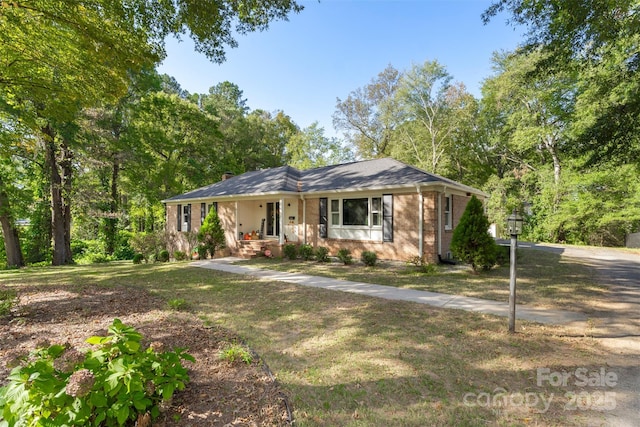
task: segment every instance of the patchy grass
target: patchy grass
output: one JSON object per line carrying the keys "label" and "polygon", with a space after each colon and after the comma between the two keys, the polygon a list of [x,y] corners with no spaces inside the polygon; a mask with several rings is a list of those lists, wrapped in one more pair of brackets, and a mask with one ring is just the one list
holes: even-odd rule
{"label": "patchy grass", "polygon": [[[398,263],[379,261],[374,268],[361,265],[345,266],[340,263],[292,262],[279,259],[256,258],[241,262],[257,267],[290,272],[298,272],[360,282],[380,284],[413,289],[474,297],[507,302],[509,298],[509,264],[487,272],[472,274],[470,267],[441,265],[428,274],[421,273],[416,266],[409,263]],[[596,283],[591,270],[578,261],[552,253],[527,249],[519,249],[517,264],[517,303],[539,307],[581,311],[589,313],[594,300],[603,296],[607,288]]]}
{"label": "patchy grass", "polygon": [[[102,265],[33,269],[0,273],[0,282],[10,288],[15,285],[45,286],[51,284],[80,289],[86,285],[143,287],[166,299],[183,298],[204,321],[236,330],[271,368],[293,401],[297,423],[302,426],[422,425],[585,425],[585,417],[601,417],[601,413],[586,411],[565,411],[566,392],[580,390],[537,385],[537,368],[571,372],[580,366],[595,371],[606,365],[607,355],[592,339],[564,337],[565,329],[518,322],[518,334],[507,334],[507,319],[463,311],[439,309],[415,303],[393,301],[277,282],[265,282],[249,277],[190,267],[184,263],[144,265],[114,263]],[[477,397],[483,393],[493,397],[500,392],[515,396],[531,393],[553,398],[549,411],[542,412],[542,402],[533,408],[516,402],[503,407],[483,404]],[[492,276],[479,276],[443,271],[437,275],[445,282],[454,283],[458,280],[470,289],[499,279]],[[399,268],[392,277],[412,283],[419,289],[421,276]],[[363,269],[362,276],[386,274],[384,268]],[[573,266],[558,262],[557,271],[570,276]],[[537,265],[544,270],[548,261],[541,258],[527,267],[533,271]],[[355,274],[359,268],[341,267],[345,274]],[[304,263],[302,268],[311,273],[311,264]]]}

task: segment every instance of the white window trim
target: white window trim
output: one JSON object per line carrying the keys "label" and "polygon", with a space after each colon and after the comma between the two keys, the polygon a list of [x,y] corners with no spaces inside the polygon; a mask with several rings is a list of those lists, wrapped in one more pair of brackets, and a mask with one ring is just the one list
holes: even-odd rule
{"label": "white window trim", "polygon": [[[329,218],[328,231],[332,238],[352,240],[355,232],[358,237],[354,240],[382,241],[382,195],[359,195],[355,194],[346,196],[334,197],[328,199],[329,210],[328,214]],[[343,225],[343,201],[346,199],[364,199],[368,199],[368,225]],[[373,199],[380,198],[380,210],[377,211],[380,221],[380,225],[373,225]],[[332,209],[333,201],[338,200],[338,224],[333,224],[333,215],[337,212]]]}
{"label": "white window trim", "polygon": [[452,204],[453,200],[452,197],[453,197],[450,193],[449,195],[445,194],[444,209],[443,208],[444,222],[444,229],[448,231],[448,230],[452,230]]}

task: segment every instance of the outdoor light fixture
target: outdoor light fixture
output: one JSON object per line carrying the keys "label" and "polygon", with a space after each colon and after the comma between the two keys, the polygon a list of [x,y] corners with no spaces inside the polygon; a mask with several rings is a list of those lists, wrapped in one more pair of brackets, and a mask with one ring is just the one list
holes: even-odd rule
{"label": "outdoor light fixture", "polygon": [[518,213],[516,208],[514,209],[511,215],[507,219],[507,229],[511,237],[510,252],[510,285],[509,308],[509,332],[514,334],[515,330],[516,302],[516,258],[517,236],[522,233],[523,219]]}
{"label": "outdoor light fixture", "polygon": [[518,235],[522,233],[523,218],[518,213],[515,208],[512,213],[507,220],[507,225],[508,231],[511,236]]}

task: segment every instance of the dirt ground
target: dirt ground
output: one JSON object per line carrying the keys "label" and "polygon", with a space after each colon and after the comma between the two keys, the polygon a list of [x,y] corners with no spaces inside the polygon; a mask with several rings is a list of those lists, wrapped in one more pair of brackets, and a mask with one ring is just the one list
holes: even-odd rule
{"label": "dirt ground", "polygon": [[195,363],[185,362],[191,380],[184,391],[176,392],[167,411],[155,422],[154,426],[241,426],[290,425],[292,409],[287,398],[265,364],[256,355],[251,366],[241,362],[232,363],[220,359],[219,353],[227,344],[239,342],[239,338],[229,331],[215,327],[208,327],[191,314],[169,310],[165,301],[141,289],[128,287],[85,287],[76,290],[62,287],[18,288],[19,301],[8,317],[0,318],[0,385],[5,385],[11,362],[36,348],[37,344],[45,341],[62,344],[68,343],[79,349],[90,347],[84,340],[95,335],[104,335],[115,317],[142,333],[146,344],[156,341],[162,342],[167,349],[178,347],[186,348],[196,359]]}

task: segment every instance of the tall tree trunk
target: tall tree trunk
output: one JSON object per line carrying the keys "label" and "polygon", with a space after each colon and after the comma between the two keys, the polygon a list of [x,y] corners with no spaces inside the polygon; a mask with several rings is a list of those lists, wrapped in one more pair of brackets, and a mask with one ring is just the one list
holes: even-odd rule
{"label": "tall tree trunk", "polygon": [[65,143],[61,142],[58,150],[56,139],[56,133],[48,123],[42,130],[45,138],[46,165],[50,175],[51,193],[52,220],[53,252],[52,265],[64,265],[73,263],[70,242],[70,227],[71,223],[70,202],[71,180],[72,175],[71,152]]}
{"label": "tall tree trunk", "polygon": [[118,211],[118,180],[120,167],[117,153],[116,155],[115,153],[112,168],[112,172],[110,192],[109,214],[107,218],[105,218],[105,250],[107,254],[113,254],[116,248],[117,232],[117,227],[118,219],[117,215]]}
{"label": "tall tree trunk", "polygon": [[24,261],[22,253],[17,229],[13,218],[11,214],[10,204],[8,196],[5,190],[4,183],[0,175],[0,222],[4,239],[4,243],[7,257],[7,265],[11,267],[20,267],[24,266]]}

